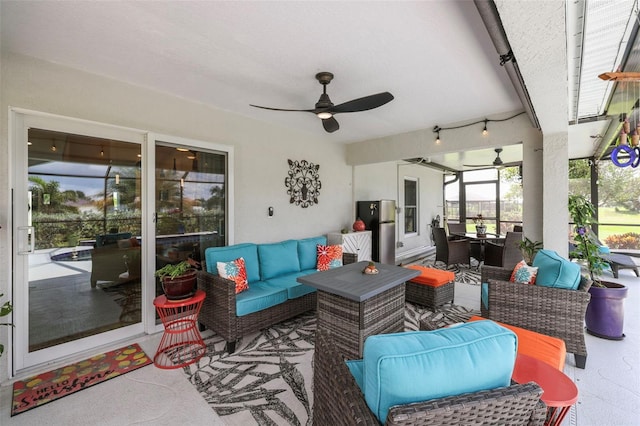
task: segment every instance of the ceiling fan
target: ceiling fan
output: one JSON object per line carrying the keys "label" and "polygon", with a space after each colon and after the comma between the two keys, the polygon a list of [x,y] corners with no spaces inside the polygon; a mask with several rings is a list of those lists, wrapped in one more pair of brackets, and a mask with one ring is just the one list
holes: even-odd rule
{"label": "ceiling fan", "polygon": [[250,106],[263,109],[278,111],[288,111],[311,112],[318,116],[322,121],[323,126],[326,131],[330,133],[337,131],[340,125],[334,117],[335,114],[357,112],[369,110],[379,107],[393,100],[394,96],[388,92],[384,92],[356,99],[337,105],[333,104],[326,92],[326,87],[332,80],[334,76],[331,72],[319,72],[315,77],[323,87],[323,92],[318,101],[313,109],[288,109],[274,108],[250,104]]}
{"label": "ceiling fan", "polygon": [[500,157],[500,153],[504,150],[501,148],[495,148],[494,151],[495,151],[497,155],[492,164],[463,164],[463,166],[468,167],[500,167],[503,165],[503,161]]}

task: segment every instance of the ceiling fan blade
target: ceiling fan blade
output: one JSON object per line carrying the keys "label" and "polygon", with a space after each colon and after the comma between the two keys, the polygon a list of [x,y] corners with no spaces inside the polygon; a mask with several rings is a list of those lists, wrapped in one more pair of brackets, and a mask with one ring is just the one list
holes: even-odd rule
{"label": "ceiling fan blade", "polygon": [[276,108],[261,106],[250,104],[250,106],[262,109],[278,111],[300,112],[314,112],[314,110],[310,109],[286,109]]}
{"label": "ceiling fan blade", "polygon": [[395,98],[389,91],[376,94],[352,100],[329,108],[329,111],[334,114],[339,113],[344,113],[364,111],[373,109],[381,106],[389,102]]}
{"label": "ceiling fan blade", "polygon": [[322,123],[325,130],[330,133],[337,131],[339,128],[339,124],[335,118],[333,117],[326,119],[322,119]]}
{"label": "ceiling fan blade", "polygon": [[494,165],[490,164],[463,164],[464,167],[491,167]]}

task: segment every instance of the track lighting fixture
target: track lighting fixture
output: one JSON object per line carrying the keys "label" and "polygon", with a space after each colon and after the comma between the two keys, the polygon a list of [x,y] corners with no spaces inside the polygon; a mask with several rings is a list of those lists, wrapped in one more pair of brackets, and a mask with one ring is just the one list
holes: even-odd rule
{"label": "track lighting fixture", "polygon": [[56,146],[55,141],[52,141],[52,145],[51,145],[50,149],[52,152],[56,152],[57,151],[57,147]]}

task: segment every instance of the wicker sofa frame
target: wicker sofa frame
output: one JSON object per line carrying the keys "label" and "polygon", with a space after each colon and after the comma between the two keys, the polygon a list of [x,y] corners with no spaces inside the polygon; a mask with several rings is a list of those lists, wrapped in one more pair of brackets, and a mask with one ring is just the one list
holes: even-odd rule
{"label": "wicker sofa frame", "polygon": [[[543,425],[546,417],[546,406],[540,399],[543,390],[536,384],[532,382],[524,384],[516,384],[506,387],[392,407],[384,425]],[[321,426],[328,425],[342,426],[363,425],[376,425],[380,424],[367,405],[363,395],[333,342],[330,334],[319,330],[316,334],[316,342],[314,364],[314,391],[313,424]]]}
{"label": "wicker sofa frame", "polygon": [[[243,316],[236,316],[236,303],[235,282],[207,272],[205,267],[203,270],[198,272],[197,283],[199,289],[204,291],[206,296],[198,318],[200,329],[207,328],[212,330],[219,335],[227,342],[226,349],[228,353],[234,353],[237,341],[242,337],[294,317],[317,307],[317,293],[313,292],[297,298],[291,299],[269,308]],[[343,265],[357,261],[357,254],[343,253]]]}
{"label": "wicker sofa frame", "polygon": [[534,331],[543,334],[559,338],[565,341],[567,352],[574,354],[575,363],[578,368],[584,369],[586,365],[587,353],[584,332],[584,320],[586,308],[590,299],[589,289],[592,281],[583,276],[577,290],[570,290],[532,285],[517,285],[508,281],[513,269],[488,266],[483,265],[481,269],[481,283],[488,283],[488,309],[481,302],[481,315],[486,318]]}

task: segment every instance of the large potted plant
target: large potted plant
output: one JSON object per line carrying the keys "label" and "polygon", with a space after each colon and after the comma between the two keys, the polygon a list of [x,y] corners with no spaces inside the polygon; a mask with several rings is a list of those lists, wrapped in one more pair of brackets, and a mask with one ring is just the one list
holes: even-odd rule
{"label": "large potted plant", "polygon": [[168,300],[179,300],[191,297],[195,293],[196,283],[196,270],[192,268],[188,261],[182,261],[176,264],[168,264],[155,272],[155,275],[161,279],[162,288]]}
{"label": "large potted plant", "polygon": [[624,338],[623,330],[624,318],[624,300],[627,296],[627,287],[621,284],[600,280],[601,275],[607,265],[601,254],[600,247],[594,240],[594,235],[590,227],[596,223],[595,216],[595,208],[591,202],[582,195],[571,195],[568,201],[569,212],[575,225],[574,237],[575,243],[575,249],[570,253],[570,257],[583,260],[593,282],[589,291],[591,298],[586,310],[585,321],[588,332],[595,336],[613,340],[620,340]]}

